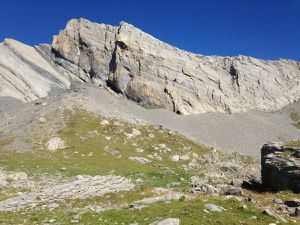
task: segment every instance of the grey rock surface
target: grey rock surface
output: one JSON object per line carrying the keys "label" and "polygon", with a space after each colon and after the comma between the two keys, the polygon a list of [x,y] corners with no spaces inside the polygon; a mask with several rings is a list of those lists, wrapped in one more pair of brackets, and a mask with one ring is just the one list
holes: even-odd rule
{"label": "grey rock surface", "polygon": [[275,111],[299,99],[300,93],[300,63],[289,60],[266,61],[244,56],[230,57],[204,56],[184,51],[163,42],[125,22],[121,22],[118,27],[94,23],[84,19],[74,19],[69,21],[65,29],[53,38],[52,49],[52,58],[65,73],[73,73],[82,80],[99,85],[108,85],[114,90],[141,104],[165,108],[182,115],[209,112],[226,112],[230,113],[246,111],[252,109],[266,111]]}
{"label": "grey rock surface", "polygon": [[210,211],[211,212],[219,212],[226,211],[226,209],[220,206],[212,204],[207,204],[203,207],[205,207],[205,209]]}
{"label": "grey rock surface", "polygon": [[7,39],[2,43],[0,43],[0,96],[10,96],[25,102],[32,101],[47,96],[52,89],[68,89],[71,84],[69,80],[63,75],[62,75],[48,62],[34,48],[11,39]]}
{"label": "grey rock surface", "polygon": [[263,146],[261,150],[262,182],[265,187],[271,190],[276,191],[284,190],[288,189],[298,193],[300,193],[300,147],[288,147],[283,144],[285,143],[268,143]]}
{"label": "grey rock surface", "polygon": [[180,224],[180,220],[176,218],[169,218],[156,222],[149,224],[151,225],[178,225]]}
{"label": "grey rock surface", "polygon": [[0,202],[0,211],[13,211],[28,208],[32,208],[42,203],[57,202],[63,201],[67,199],[84,199],[95,196],[100,196],[108,193],[112,193],[122,191],[128,191],[134,188],[134,184],[128,179],[123,177],[111,175],[105,176],[93,176],[95,177],[78,175],[72,180],[68,182],[63,183],[48,187],[39,191],[27,193],[1,201]]}

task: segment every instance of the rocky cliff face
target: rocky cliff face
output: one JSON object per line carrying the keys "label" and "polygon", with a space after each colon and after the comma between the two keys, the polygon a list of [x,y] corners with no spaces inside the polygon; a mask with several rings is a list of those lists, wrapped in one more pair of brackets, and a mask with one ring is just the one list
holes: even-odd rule
{"label": "rocky cliff face", "polygon": [[162,107],[183,115],[210,112],[224,112],[231,113],[251,110],[275,111],[299,99],[300,93],[300,63],[289,60],[267,61],[244,56],[230,57],[204,56],[195,54],[181,50],[158,40],[129,24],[123,22],[117,27],[94,23],[84,19],[74,19],[69,21],[65,29],[60,31],[59,35],[54,36],[52,46],[42,45],[36,48],[45,59],[63,76],[77,79],[97,85],[108,86],[136,102],[146,105]]}

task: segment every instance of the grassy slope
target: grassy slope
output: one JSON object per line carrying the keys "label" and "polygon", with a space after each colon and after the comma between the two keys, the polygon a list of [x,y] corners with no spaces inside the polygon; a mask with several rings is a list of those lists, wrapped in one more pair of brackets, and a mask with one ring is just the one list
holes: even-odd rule
{"label": "grassy slope", "polygon": [[[186,181],[181,181],[177,188],[185,191],[189,184],[189,179],[192,175],[201,172],[201,168],[188,170],[183,169],[189,162],[174,162],[170,159],[172,155],[177,154],[182,155],[188,152],[202,155],[209,152],[209,149],[178,134],[171,133],[167,130],[163,130],[150,126],[136,126],[106,118],[109,124],[101,126],[102,117],[81,110],[65,113],[66,127],[59,132],[58,136],[64,140],[68,146],[66,149],[52,153],[45,149],[46,142],[42,141],[40,145],[36,145],[34,152],[24,152],[4,151],[0,149],[0,164],[8,170],[19,171],[24,171],[33,176],[40,174],[56,174],[66,176],[72,176],[80,174],[88,174],[92,175],[114,173],[135,179],[142,178],[144,182],[143,186],[128,193],[111,194],[103,197],[99,197],[78,201],[67,201],[60,204],[60,209],[52,212],[45,210],[23,213],[0,213],[0,224],[14,224],[21,223],[28,224],[41,223],[53,218],[65,224],[69,224],[75,214],[68,209],[76,207],[82,207],[92,204],[122,204],[153,195],[150,188],[160,186],[164,187],[171,182],[177,182],[183,177]],[[139,211],[133,211],[127,208],[111,210],[101,213],[86,212],[82,215],[80,221],[85,224],[127,224],[135,221],[141,224],[148,224],[161,218],[172,217],[180,218],[183,224],[242,224],[267,224],[275,220],[262,215],[261,209],[255,209],[249,202],[247,210],[241,210],[241,202],[230,200],[225,201],[209,197],[202,197],[195,201],[183,201],[167,203],[157,203]],[[227,209],[225,213],[207,214],[202,210],[205,203],[215,203]],[[153,161],[148,164],[141,164],[127,159],[130,155],[143,157],[154,156],[158,151],[163,160],[148,158]],[[142,134],[128,140],[125,133],[131,133],[133,128],[138,129]],[[172,152],[164,152],[162,148],[158,148],[159,144],[165,144]],[[144,152],[136,152],[135,148],[143,148]],[[35,143],[39,143],[39,140],[30,140]],[[8,143],[1,142],[0,147]],[[254,215],[258,219],[250,219]],[[61,167],[67,168],[62,172]],[[268,203],[272,197],[268,196]],[[150,134],[155,135],[151,139]],[[262,197],[258,193],[257,198]]]}

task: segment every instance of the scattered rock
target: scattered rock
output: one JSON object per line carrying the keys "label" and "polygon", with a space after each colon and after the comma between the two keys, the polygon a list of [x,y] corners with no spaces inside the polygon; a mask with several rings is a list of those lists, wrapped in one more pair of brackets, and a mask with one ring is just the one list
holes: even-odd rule
{"label": "scattered rock", "polygon": [[144,149],[140,148],[136,148],[135,151],[139,153],[145,152],[144,151]]}
{"label": "scattered rock", "polygon": [[220,193],[220,189],[208,184],[199,184],[195,185],[189,188],[188,192],[193,193],[211,194],[216,194]]}
{"label": "scattered rock", "polygon": [[219,212],[226,211],[226,209],[222,207],[212,204],[207,204],[203,207],[205,207],[205,209],[209,210],[211,212]]}
{"label": "scattered rock", "polygon": [[241,187],[243,184],[243,180],[241,179],[234,179],[230,182],[230,186],[231,185],[237,188]]}
{"label": "scattered rock", "polygon": [[47,143],[47,149],[51,151],[55,151],[60,149],[64,149],[66,147],[65,144],[65,143],[61,138],[57,137],[52,137]]}
{"label": "scattered rock", "polygon": [[268,209],[264,209],[263,213],[266,215],[270,216],[276,219],[281,221],[282,222],[286,223],[287,221],[282,217],[272,212]]}
{"label": "scattered rock", "polygon": [[48,121],[43,117],[42,117],[38,119],[38,122],[41,123],[46,123]]}
{"label": "scattered rock", "polygon": [[173,155],[172,157],[171,155],[171,160],[175,162],[178,162],[180,160],[180,156],[178,155]]}
{"label": "scattered rock", "polygon": [[102,120],[100,124],[103,126],[109,125],[109,121],[105,119],[103,120]]}
{"label": "scattered rock", "polygon": [[141,135],[141,132],[138,130],[134,128],[132,128],[132,133],[125,133],[125,134],[129,140],[130,139],[133,138],[137,136]]}
{"label": "scattered rock", "polygon": [[228,195],[242,195],[240,196],[244,195],[243,189],[242,188],[228,187],[230,188],[225,188],[223,192],[223,194]]}
{"label": "scattered rock", "polygon": [[11,181],[27,180],[28,178],[27,174],[24,172],[14,172],[16,173],[12,173],[7,176],[7,179]]}
{"label": "scattered rock", "polygon": [[61,206],[57,203],[52,203],[48,205],[47,204],[47,208],[51,210],[53,210],[60,207]]}
{"label": "scattered rock", "polygon": [[155,197],[147,198],[133,202],[130,207],[133,209],[138,209],[138,210],[145,207],[147,205],[152,204],[158,202],[163,202],[174,201],[179,201],[184,195],[181,193],[177,192],[167,191],[167,192],[162,194],[162,195]]}
{"label": "scattered rock", "polygon": [[95,196],[100,196],[108,193],[112,193],[122,191],[128,191],[134,188],[134,184],[128,179],[123,177],[111,175],[105,176],[97,176],[93,177],[85,175],[78,175],[70,181],[52,186],[46,188],[35,192],[24,193],[24,194],[1,201],[0,202],[0,211],[12,211],[26,208],[33,207],[38,204],[45,203],[51,201],[55,201],[56,203],[70,199],[84,199],[89,198]]}
{"label": "scattered rock", "polygon": [[148,137],[152,139],[155,138],[155,135],[152,133],[151,133],[147,136],[150,136]]}
{"label": "scattered rock", "polygon": [[256,203],[256,199],[250,196],[249,197],[245,197],[244,200],[244,202],[251,203]]}
{"label": "scattered rock", "polygon": [[138,162],[142,164],[146,164],[151,162],[152,161],[148,159],[143,157],[130,157],[127,159]]}
{"label": "scattered rock", "polygon": [[278,204],[283,204],[283,201],[281,199],[275,198],[274,200],[273,198],[273,203]]}
{"label": "scattered rock", "polygon": [[180,224],[180,220],[176,218],[169,218],[156,222],[149,224],[151,225],[178,225]]}

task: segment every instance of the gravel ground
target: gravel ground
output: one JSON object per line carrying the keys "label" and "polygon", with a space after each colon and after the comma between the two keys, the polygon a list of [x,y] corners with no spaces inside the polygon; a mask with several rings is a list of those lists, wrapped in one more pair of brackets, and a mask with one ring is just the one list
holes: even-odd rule
{"label": "gravel ground", "polygon": [[[88,110],[100,113],[104,115],[136,123],[148,123],[156,125],[161,125],[166,128],[177,131],[195,140],[214,147],[228,153],[233,152],[237,152],[254,156],[260,157],[260,149],[263,144],[270,141],[282,141],[300,138],[300,130],[294,127],[289,117],[290,111],[295,111],[300,112],[300,103],[295,103],[276,113],[258,112],[250,112],[234,114],[209,113],[185,116],[181,116],[164,109],[146,109],[114,93],[85,84],[73,84],[72,90],[63,92],[53,91],[50,96],[34,102],[24,104],[14,99],[6,97],[0,97],[0,115],[3,119],[0,120],[0,140],[12,134],[24,137],[29,134],[31,128],[38,124],[38,119],[42,117],[52,110],[58,110],[57,116],[53,117],[53,127],[47,127],[40,126],[40,133],[43,133],[43,129],[53,133],[61,126],[63,126],[61,110],[78,105],[82,106]],[[20,148],[25,148],[21,140],[16,146]]]}

